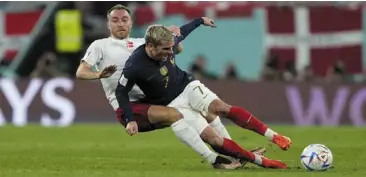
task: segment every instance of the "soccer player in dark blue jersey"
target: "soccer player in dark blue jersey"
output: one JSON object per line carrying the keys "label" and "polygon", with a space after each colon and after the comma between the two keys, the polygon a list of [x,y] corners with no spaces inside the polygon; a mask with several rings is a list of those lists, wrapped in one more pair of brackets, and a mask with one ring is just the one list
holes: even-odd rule
{"label": "soccer player in dark blue jersey", "polygon": [[215,26],[212,20],[206,17],[195,19],[191,22],[181,27],[181,37],[174,36],[166,27],[159,25],[155,25],[148,28],[145,37],[146,44],[137,48],[127,61],[116,91],[116,96],[119,103],[120,107],[124,112],[124,117],[127,123],[127,129],[137,129],[137,125],[132,114],[131,108],[129,107],[128,92],[135,84],[144,92],[145,98],[141,101],[146,103],[173,107],[180,111],[187,122],[192,127],[200,134],[203,139],[214,147],[218,147],[227,155],[241,159],[247,160],[261,166],[269,168],[287,168],[286,164],[277,160],[272,160],[245,150],[232,140],[218,136],[214,130],[209,126],[207,122],[201,115],[206,113],[228,117],[233,121],[238,120],[243,127],[245,122],[245,128],[254,129],[257,133],[266,134],[271,134],[272,139],[276,134],[252,115],[242,108],[231,106],[220,100],[217,96],[201,83],[175,65],[175,58],[174,51],[178,43],[185,39],[193,30],[202,24],[209,26]]}
{"label": "soccer player in dark blue jersey", "polygon": [[[121,5],[115,5],[107,12],[108,24],[108,28],[110,31],[110,37],[105,39],[97,40],[90,46],[78,69],[77,76],[80,79],[84,79],[91,80],[101,78],[108,100],[116,112],[117,118],[122,125],[126,127],[126,122],[122,115],[115,97],[115,89],[122,71],[117,69],[116,66],[123,67],[131,52],[142,43],[140,39],[129,38],[129,33],[132,26],[132,18],[130,14],[130,10],[126,7]],[[198,152],[214,165],[215,168],[228,169],[233,169],[240,166],[240,163],[233,163],[229,160],[215,153],[210,151],[208,147],[204,144],[199,136],[195,132],[182,118],[181,114],[174,108],[159,105],[143,104],[136,102],[131,102],[130,105],[134,119],[139,127],[139,132],[146,132],[171,126],[175,133],[184,134],[183,141],[189,141],[192,148]],[[141,96],[141,92],[136,87],[130,94],[131,101],[136,101]],[[169,27],[176,35],[180,35],[180,27]],[[126,130],[131,135],[138,132],[128,127]],[[92,72],[93,65],[103,71],[99,72]],[[260,148],[255,151],[258,153],[264,152]]]}

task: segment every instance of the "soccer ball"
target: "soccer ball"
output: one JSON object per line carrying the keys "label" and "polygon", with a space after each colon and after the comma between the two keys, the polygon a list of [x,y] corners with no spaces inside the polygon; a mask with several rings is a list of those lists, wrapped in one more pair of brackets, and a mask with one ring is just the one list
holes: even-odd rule
{"label": "soccer ball", "polygon": [[301,162],[305,168],[309,170],[322,171],[326,170],[331,166],[333,161],[333,157],[332,153],[329,148],[328,149],[325,145],[319,144],[311,144],[304,149],[301,155]]}

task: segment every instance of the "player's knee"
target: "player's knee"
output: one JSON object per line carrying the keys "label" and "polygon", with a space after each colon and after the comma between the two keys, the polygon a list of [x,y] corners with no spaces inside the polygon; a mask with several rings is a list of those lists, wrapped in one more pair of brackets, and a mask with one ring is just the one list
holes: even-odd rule
{"label": "player's knee", "polygon": [[213,101],[212,101],[210,105],[209,106],[209,112],[213,114],[215,114],[221,117],[227,117],[230,111],[231,106],[221,100],[217,99]]}
{"label": "player's knee", "polygon": [[203,140],[207,143],[211,145],[211,146],[220,147],[222,146],[224,141],[223,137],[219,136],[209,125],[207,128],[205,128],[201,134],[201,136],[202,140]]}
{"label": "player's knee", "polygon": [[173,108],[169,108],[171,107],[167,108],[170,110],[166,112],[166,116],[165,114],[167,120],[172,124],[177,121],[183,118],[183,115],[177,110]]}
{"label": "player's knee", "polygon": [[183,116],[179,111],[174,108],[168,107],[164,107],[164,109],[160,111],[158,115],[155,115],[155,117],[159,117],[159,118],[163,124],[168,125],[170,125],[179,120],[183,118]]}
{"label": "player's knee", "polygon": [[217,117],[217,115],[210,113],[209,112],[206,116],[202,114],[201,113],[202,117],[204,117],[207,121],[209,123],[210,123],[214,121]]}
{"label": "player's knee", "polygon": [[169,107],[157,106],[151,106],[148,113],[149,121],[153,124],[168,126],[169,126],[175,122],[183,118],[182,114],[177,110],[173,108]]}

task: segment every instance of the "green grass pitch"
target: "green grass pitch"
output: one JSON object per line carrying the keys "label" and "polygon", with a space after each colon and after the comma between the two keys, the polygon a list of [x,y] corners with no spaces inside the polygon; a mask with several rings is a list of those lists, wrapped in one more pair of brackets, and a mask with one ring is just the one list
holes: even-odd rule
{"label": "green grass pitch", "polygon": [[[242,176],[251,177],[310,177],[314,176],[335,177],[366,177],[366,128],[346,127],[310,127],[276,126],[271,127],[279,132],[292,138],[293,146],[289,151],[282,151],[276,146],[270,146],[266,139],[252,132],[233,126],[228,127],[233,139],[246,148],[253,148],[257,146],[264,146],[268,148],[266,155],[271,158],[281,159],[289,165],[290,169],[285,170],[263,169],[253,165],[249,165],[245,168],[232,171],[215,170],[208,163],[201,163],[202,159],[189,148],[176,138],[170,128],[149,133],[142,133],[130,138],[118,124],[84,124],[63,128],[46,128],[33,125],[22,128],[18,128],[10,126],[0,127],[0,177],[51,177],[55,176],[64,177],[103,177],[108,176],[133,177],[137,176],[156,177],[211,177],[215,176],[226,177]],[[334,157],[333,168],[325,172],[308,172],[300,166],[300,153],[305,146],[312,143],[323,143],[332,150]]]}

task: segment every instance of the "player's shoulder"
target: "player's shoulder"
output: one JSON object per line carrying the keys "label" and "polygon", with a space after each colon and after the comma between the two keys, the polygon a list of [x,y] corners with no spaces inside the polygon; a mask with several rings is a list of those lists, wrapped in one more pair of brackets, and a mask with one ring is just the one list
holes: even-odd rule
{"label": "player's shoulder", "polygon": [[98,39],[94,41],[89,45],[96,48],[101,48],[107,44],[108,44],[109,41],[110,43],[110,38],[101,38],[103,39]]}
{"label": "player's shoulder", "polygon": [[141,45],[145,43],[145,39],[143,38],[129,38],[129,42],[130,41],[138,45]]}
{"label": "player's shoulder", "polygon": [[141,45],[135,49],[130,56],[129,59],[133,60],[137,60],[144,59],[146,56],[145,45]]}
{"label": "player's shoulder", "polygon": [[141,68],[145,67],[147,58],[146,59],[147,55],[145,49],[145,45],[142,45],[140,46],[134,50],[134,51],[130,56],[127,61],[126,64],[133,65],[131,66]]}
{"label": "player's shoulder", "polygon": [[144,68],[144,64],[139,61],[140,59],[139,57],[131,55],[125,63],[124,69],[123,70],[125,74],[130,74],[135,73],[140,71]]}

